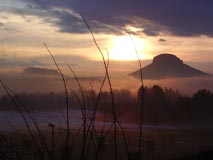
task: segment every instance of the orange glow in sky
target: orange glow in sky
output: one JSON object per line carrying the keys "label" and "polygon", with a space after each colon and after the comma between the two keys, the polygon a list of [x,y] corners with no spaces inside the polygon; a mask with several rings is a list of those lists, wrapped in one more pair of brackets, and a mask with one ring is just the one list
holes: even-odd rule
{"label": "orange glow in sky", "polygon": [[[109,47],[109,53],[110,59],[117,60],[126,60],[124,61],[131,60],[137,60],[137,55],[136,53],[138,53],[140,59],[146,59],[147,57],[148,56],[144,54],[143,51],[146,47],[144,39],[136,37],[137,36],[132,36],[132,41],[131,38],[129,36],[125,36],[125,35],[123,36],[118,36],[113,38]],[[137,49],[137,52],[136,51]]]}
{"label": "orange glow in sky", "polygon": [[[0,57],[1,63],[0,71],[13,71],[17,68],[23,69],[27,67],[32,66],[51,68],[53,64],[50,57],[43,44],[44,41],[56,57],[59,64],[70,63],[75,67],[76,72],[84,74],[92,74],[87,70],[96,72],[98,64],[102,59],[100,54],[93,41],[88,29],[81,18],[75,5],[71,5],[72,0],[69,7],[67,1],[63,0],[56,2],[61,5],[56,6],[54,1],[41,1],[45,7],[40,8],[36,1],[0,0],[0,34]],[[170,21],[163,25],[160,22],[158,25],[159,20],[153,21],[147,17],[143,17],[143,14],[138,16],[132,15],[127,16],[117,15],[112,15],[112,21],[108,19],[108,16],[100,15],[102,18],[85,14],[85,16],[93,31],[97,42],[104,54],[106,53],[105,49],[107,48],[109,55],[109,59],[118,63],[113,67],[111,67],[111,71],[119,72],[123,74],[129,73],[137,67],[137,62],[131,66],[129,63],[137,59],[136,49],[141,60],[151,61],[154,56],[163,53],[170,53],[175,55],[186,61],[195,63],[197,67],[207,72],[213,73],[212,65],[213,57],[213,45],[212,30],[206,31],[204,27],[196,37],[194,30],[190,30],[192,36],[184,34],[190,32],[185,28],[176,28],[173,33],[174,27],[170,28]],[[130,31],[134,43],[128,35],[123,29],[124,25]],[[162,18],[162,22],[164,22],[165,15],[160,15],[156,12],[156,17]],[[179,30],[183,30],[183,34],[175,34]],[[88,2],[82,3],[78,3],[82,5]],[[179,19],[179,14],[175,14]],[[156,7],[162,7],[157,4]],[[95,9],[90,12],[96,12]],[[107,15],[112,13],[108,11]],[[207,20],[206,25],[210,22]],[[194,21],[199,24],[201,22]],[[126,65],[121,66],[122,63]],[[189,22],[187,25],[191,25]]]}

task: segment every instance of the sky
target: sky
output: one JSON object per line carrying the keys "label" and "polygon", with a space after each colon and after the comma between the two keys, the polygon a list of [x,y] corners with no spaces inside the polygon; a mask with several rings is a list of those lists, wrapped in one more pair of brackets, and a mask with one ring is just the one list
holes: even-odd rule
{"label": "sky", "polygon": [[[81,14],[85,17],[94,33],[97,42],[106,58],[109,53],[110,63],[109,70],[112,74],[119,75],[124,75],[138,69],[137,57],[135,47],[144,65],[148,64],[154,56],[163,53],[170,53],[174,54],[180,58],[186,63],[191,65],[206,72],[213,73],[213,23],[212,19],[213,15],[213,0],[125,0],[108,0],[106,1],[100,0],[5,0],[0,0],[0,72],[10,73],[17,72],[21,72],[24,68],[33,66],[37,67],[54,68],[53,62],[43,44],[46,43],[65,73],[68,70],[65,64],[69,63],[79,76],[99,76],[104,74],[104,70],[102,61],[100,54],[93,41],[90,33],[86,25],[82,19]],[[127,33],[126,30],[130,33],[131,39]]]}

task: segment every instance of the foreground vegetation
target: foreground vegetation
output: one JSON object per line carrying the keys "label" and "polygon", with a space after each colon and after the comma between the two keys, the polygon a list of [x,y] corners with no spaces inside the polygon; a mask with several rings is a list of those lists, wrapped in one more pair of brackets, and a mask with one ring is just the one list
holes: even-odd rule
{"label": "foreground vegetation", "polygon": [[[18,111],[22,117],[26,127],[24,130],[10,124],[14,132],[2,132],[0,135],[0,158],[3,159],[89,159],[114,159],[113,149],[114,143],[113,139],[114,135],[113,128],[113,114],[111,109],[110,96],[110,92],[104,91],[99,94],[91,90],[84,90],[85,104],[80,103],[82,99],[76,102],[79,93],[69,94],[69,103],[71,109],[78,109],[82,110],[82,116],[85,112],[86,126],[81,125],[78,130],[73,130],[69,129],[69,145],[67,149],[64,143],[66,140],[66,135],[67,129],[50,122],[44,130],[33,115],[34,112],[60,110],[59,106],[65,105],[63,101],[65,95],[62,93],[34,94],[22,93],[12,95],[10,94],[2,96],[0,99],[1,112],[7,111],[14,112]],[[213,93],[206,89],[200,90],[190,97],[181,95],[178,91],[176,91],[155,85],[152,87],[144,87],[144,116],[143,123],[144,127],[143,131],[144,151],[143,159],[170,159],[173,157],[181,157],[181,155],[195,154],[207,149],[211,149],[211,141],[212,128],[210,127],[213,120],[212,115]],[[139,132],[137,126],[135,129],[133,126],[140,123],[139,118],[140,95],[141,89],[138,90],[138,94],[134,94],[127,90],[123,89],[114,91],[114,103],[116,107],[117,129],[117,152],[119,159],[138,159],[137,148]],[[94,107],[94,99],[100,97],[99,104],[100,106],[96,111]],[[97,118],[92,116],[96,112],[107,114],[106,118],[102,117]],[[198,157],[207,156],[212,156],[210,151],[196,155]],[[106,124],[103,128],[94,124],[98,121]],[[179,139],[184,140],[184,143],[190,144],[180,144]],[[132,124],[129,128],[124,125],[128,123]],[[147,124],[151,125],[151,128],[145,128]],[[198,140],[199,136],[206,137]],[[191,147],[184,151],[186,146]],[[195,149],[192,146],[200,146]],[[31,120],[25,121],[27,117]],[[88,108],[83,109],[84,105]]]}

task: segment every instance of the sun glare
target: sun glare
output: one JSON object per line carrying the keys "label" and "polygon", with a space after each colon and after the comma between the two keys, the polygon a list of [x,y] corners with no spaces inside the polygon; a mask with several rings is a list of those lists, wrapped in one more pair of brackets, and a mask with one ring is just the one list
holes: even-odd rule
{"label": "sun glare", "polygon": [[137,60],[137,55],[135,51],[135,46],[136,48],[140,59],[146,59],[146,56],[143,52],[142,54],[144,47],[145,49],[145,44],[144,40],[135,36],[132,36],[132,38],[134,42],[134,45],[129,36],[118,36],[112,39],[111,46],[109,50],[110,59],[117,60],[126,60],[124,61],[131,60]]}

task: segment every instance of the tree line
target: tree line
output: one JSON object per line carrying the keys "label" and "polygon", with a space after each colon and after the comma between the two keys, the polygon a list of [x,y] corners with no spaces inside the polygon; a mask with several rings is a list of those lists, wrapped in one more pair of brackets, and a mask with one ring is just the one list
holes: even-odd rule
{"label": "tree line", "polygon": [[[183,95],[179,93],[179,91],[168,88],[163,88],[157,85],[150,87],[143,87],[143,94],[144,111],[143,116],[144,122],[151,123],[176,124],[205,124],[207,125],[213,123],[213,93],[206,89],[202,89],[198,91],[191,96]],[[113,92],[115,97],[114,102],[116,107],[116,111],[117,117],[123,121],[136,122],[139,120],[139,112],[141,100],[141,94],[142,88],[139,88],[137,94],[132,93],[127,89],[114,90]],[[16,96],[20,98],[26,106],[33,110],[51,110],[63,108],[65,104],[64,97],[65,97],[64,93],[56,93],[52,92],[48,93],[37,93],[35,94],[23,92],[24,93],[16,93]],[[98,111],[110,115],[111,111],[111,103],[110,92],[106,91],[102,91],[99,98],[98,105]],[[96,100],[98,96],[98,93],[92,90],[84,90],[84,96],[88,110],[93,110],[95,105]],[[69,103],[71,109],[76,109],[81,107],[81,102],[82,98],[78,92],[69,92]],[[0,110],[14,110],[15,108],[13,103],[8,95],[4,95],[0,97]]]}

